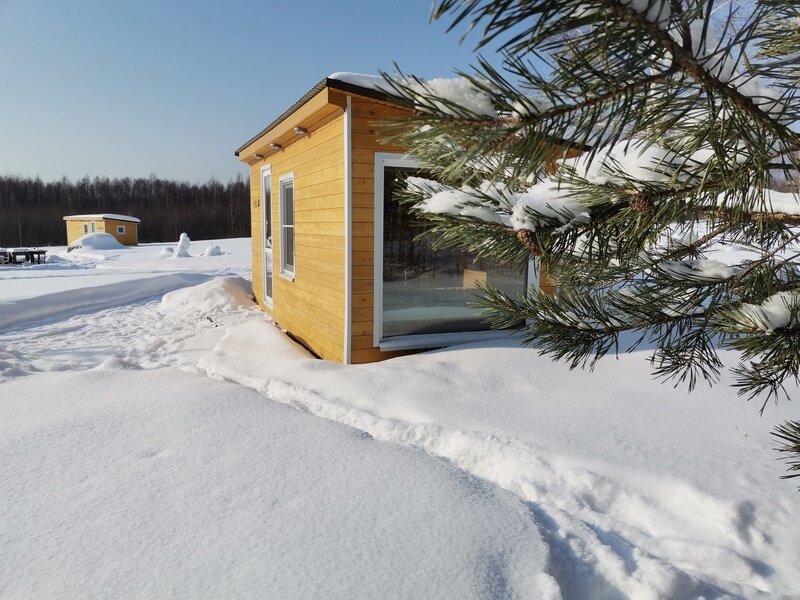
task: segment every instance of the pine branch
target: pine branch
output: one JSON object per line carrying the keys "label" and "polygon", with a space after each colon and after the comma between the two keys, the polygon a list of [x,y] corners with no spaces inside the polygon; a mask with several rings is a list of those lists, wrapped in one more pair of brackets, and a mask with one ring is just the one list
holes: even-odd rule
{"label": "pine branch", "polygon": [[787,455],[783,457],[789,464],[788,469],[791,473],[781,477],[785,479],[800,477],[800,421],[786,421],[771,432],[783,445],[775,449]]}

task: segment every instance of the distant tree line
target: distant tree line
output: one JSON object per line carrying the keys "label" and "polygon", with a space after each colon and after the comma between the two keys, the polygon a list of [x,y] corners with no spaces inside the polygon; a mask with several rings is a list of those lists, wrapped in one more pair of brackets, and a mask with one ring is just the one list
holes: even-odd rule
{"label": "distant tree line", "polygon": [[66,178],[52,182],[16,176],[0,176],[0,246],[38,246],[66,244],[66,229],[63,216],[75,214],[116,213],[140,218],[139,242],[174,241],[184,232],[194,239],[211,239],[249,236],[249,182],[238,175],[226,184],[213,179],[203,183],[181,182],[155,178],[117,179],[85,177],[73,182]]}

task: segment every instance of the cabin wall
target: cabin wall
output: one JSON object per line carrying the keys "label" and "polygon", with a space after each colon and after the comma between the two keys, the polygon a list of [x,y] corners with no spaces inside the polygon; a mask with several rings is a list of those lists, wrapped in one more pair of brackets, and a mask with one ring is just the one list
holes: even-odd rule
{"label": "cabin wall", "polygon": [[[67,245],[71,245],[75,241],[87,233],[105,232],[105,227],[103,219],[81,219],[79,220],[71,220],[65,221],[67,224]],[[88,226],[88,231],[84,233],[84,225]],[[95,228],[92,232],[92,224],[94,224]]]}
{"label": "cabin wall", "polygon": [[[261,306],[275,321],[322,358],[341,362],[344,358],[344,252],[345,242],[344,209],[344,118],[340,109],[309,129],[309,133],[284,144],[284,148],[252,164],[250,169],[253,272],[254,295]],[[279,184],[280,177],[290,173],[294,175],[295,221],[295,278],[291,280],[280,274],[280,246],[281,242]],[[264,299],[264,253],[261,199],[261,168],[266,165],[271,166],[273,261],[273,309],[269,308]]]}
{"label": "cabin wall", "polygon": [[[132,246],[138,245],[138,224],[133,222],[110,219],[105,220],[100,222],[104,229],[98,229],[98,231],[103,231],[113,236],[121,243],[125,245]],[[117,226],[125,226],[125,234],[117,234]]]}
{"label": "cabin wall", "polygon": [[402,117],[409,114],[409,109],[358,96],[352,96],[352,138],[353,142],[352,161],[353,234],[352,243],[353,256],[352,271],[352,339],[351,362],[362,363],[386,359],[402,353],[382,352],[374,346],[373,330],[375,285],[374,278],[374,237],[375,203],[374,184],[375,154],[391,152],[402,153],[403,149],[398,146],[382,143],[381,121]]}
{"label": "cabin wall", "polygon": [[65,221],[66,225],[67,233],[67,245],[71,245],[74,241],[84,235],[83,231],[83,227],[84,223],[90,222],[88,221],[67,220],[69,221]]}

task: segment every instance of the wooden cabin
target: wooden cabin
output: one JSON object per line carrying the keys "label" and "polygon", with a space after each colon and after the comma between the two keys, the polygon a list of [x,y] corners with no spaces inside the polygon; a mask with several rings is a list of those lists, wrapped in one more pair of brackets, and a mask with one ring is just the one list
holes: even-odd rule
{"label": "wooden cabin", "polygon": [[67,245],[72,245],[74,241],[87,234],[99,232],[108,233],[117,239],[121,244],[131,246],[138,245],[138,228],[140,220],[134,217],[115,214],[89,214],[85,215],[72,215],[63,217],[67,230]]}
{"label": "wooden cabin", "polygon": [[336,73],[318,83],[285,112],[237,150],[236,155],[250,167],[253,270],[253,292],[260,306],[288,333],[320,357],[347,364],[375,361],[411,351],[485,339],[504,333],[490,331],[467,303],[473,296],[475,283],[484,282],[516,294],[527,287],[527,272],[475,260],[465,253],[431,248],[430,243],[414,239],[419,232],[406,209],[394,197],[394,182],[421,167],[399,147],[381,143],[380,121],[405,116],[411,109],[379,88],[380,78]]}

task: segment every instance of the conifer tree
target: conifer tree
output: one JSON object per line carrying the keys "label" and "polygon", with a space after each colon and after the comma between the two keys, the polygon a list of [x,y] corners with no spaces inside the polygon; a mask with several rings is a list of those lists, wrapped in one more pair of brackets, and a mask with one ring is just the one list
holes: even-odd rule
{"label": "conifer tree", "polygon": [[[729,367],[739,394],[763,403],[788,396],[800,373],[800,198],[797,187],[800,159],[800,7],[794,3],[772,0],[739,3],[708,0],[436,0],[432,18],[449,20],[451,30],[465,29],[488,57],[478,55],[476,67],[454,80],[426,80],[401,74],[386,78],[392,92],[414,104],[414,117],[394,124],[394,136],[431,169],[433,179],[409,178],[404,194],[421,217],[433,223],[429,231],[439,246],[455,247],[506,262],[527,262],[533,254],[557,288],[554,294],[534,292],[517,297],[484,287],[481,303],[492,326],[522,328],[525,341],[543,353],[577,367],[589,367],[606,354],[648,347],[654,377],[694,388],[700,379],[715,384]],[[792,471],[800,471],[800,421],[775,429]],[[735,349],[742,360],[726,367],[720,359],[719,349]],[[715,258],[720,248],[732,249],[724,263]]]}

